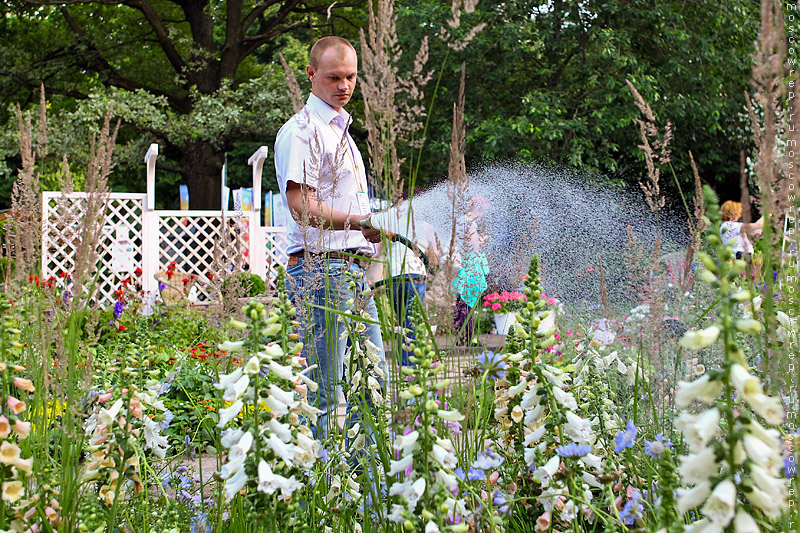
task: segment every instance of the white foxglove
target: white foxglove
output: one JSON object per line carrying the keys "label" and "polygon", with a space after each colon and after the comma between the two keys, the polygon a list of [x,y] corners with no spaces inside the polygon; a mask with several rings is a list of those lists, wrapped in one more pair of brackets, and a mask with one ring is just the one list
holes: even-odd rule
{"label": "white foxglove", "polygon": [[237,401],[227,408],[223,408],[219,410],[219,421],[217,425],[218,428],[223,428],[233,419],[239,414],[243,407],[243,403],[241,400],[237,400]]}
{"label": "white foxglove", "polygon": [[733,364],[730,370],[730,376],[731,382],[736,389],[743,395],[762,394],[763,390],[759,379],[751,374],[740,364]]}
{"label": "white foxglove", "polygon": [[720,327],[711,325],[710,327],[700,330],[687,331],[680,340],[679,344],[685,348],[692,351],[697,351],[707,347],[714,343],[720,335]]}
{"label": "white foxglove", "polygon": [[698,484],[694,487],[690,489],[684,488],[677,488],[677,504],[676,506],[680,514],[684,514],[689,510],[696,508],[706,501],[706,500],[711,493],[711,486],[709,482],[705,481]]}
{"label": "white foxglove", "polygon": [[762,393],[749,395],[742,395],[743,399],[751,406],[752,410],[764,418],[769,424],[778,425],[782,423],[784,416],[783,409],[778,398],[770,397]]}
{"label": "white foxglove", "polygon": [[686,483],[692,484],[706,482],[711,477],[717,474],[719,470],[719,465],[716,461],[713,447],[707,447],[692,455],[686,456],[681,458],[681,465],[679,469],[680,474]]}
{"label": "white foxglove", "polygon": [[678,408],[684,408],[696,400],[706,403],[713,403],[717,398],[722,390],[723,385],[722,381],[710,379],[709,374],[704,376],[691,382],[681,381],[678,382],[678,388],[675,397],[675,403]]}
{"label": "white foxglove", "polygon": [[779,469],[783,464],[777,444],[773,445],[766,443],[757,437],[751,434],[746,434],[743,439],[743,445],[748,457],[756,464],[772,471]]}
{"label": "white foxglove", "polygon": [[726,479],[717,484],[702,509],[702,513],[713,523],[723,528],[727,526],[733,519],[735,512],[737,493],[736,487],[731,480]]}
{"label": "white foxglove", "polygon": [[675,422],[675,427],[679,429],[684,435],[692,450],[698,450],[704,447],[714,435],[717,431],[719,427],[720,414],[717,408],[711,408],[697,415],[693,415],[685,412],[678,417]]}
{"label": "white foxglove", "polygon": [[733,525],[734,525],[734,533],[761,533],[760,529],[754,519],[750,514],[740,507],[735,516]]}
{"label": "white foxglove", "polygon": [[768,517],[775,519],[781,516],[786,506],[786,500],[774,499],[767,493],[757,487],[753,487],[749,492],[745,492],[745,495],[750,502],[764,513]]}

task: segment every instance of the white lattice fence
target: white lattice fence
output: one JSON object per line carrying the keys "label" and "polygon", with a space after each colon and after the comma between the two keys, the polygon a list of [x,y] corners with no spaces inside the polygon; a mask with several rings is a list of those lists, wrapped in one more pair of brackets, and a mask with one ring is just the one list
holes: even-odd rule
{"label": "white lattice fence", "polygon": [[[142,215],[146,195],[118,193],[106,195],[105,217],[99,222],[100,232],[95,247],[97,255],[96,280],[94,297],[103,306],[115,301],[114,293],[120,286],[122,280],[134,276],[135,269],[143,267],[143,234]],[[67,274],[71,276],[75,269],[76,253],[83,238],[88,197],[85,193],[64,194],[55,192],[43,192],[42,226],[42,279],[49,279],[52,275],[63,290]]]}

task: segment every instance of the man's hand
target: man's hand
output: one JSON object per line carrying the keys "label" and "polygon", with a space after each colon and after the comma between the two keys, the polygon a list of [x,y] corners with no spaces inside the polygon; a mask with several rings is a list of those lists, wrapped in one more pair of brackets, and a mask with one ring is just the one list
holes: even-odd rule
{"label": "man's hand", "polygon": [[360,227],[362,233],[365,238],[369,242],[373,243],[377,243],[381,242],[381,232],[382,231],[367,227]]}

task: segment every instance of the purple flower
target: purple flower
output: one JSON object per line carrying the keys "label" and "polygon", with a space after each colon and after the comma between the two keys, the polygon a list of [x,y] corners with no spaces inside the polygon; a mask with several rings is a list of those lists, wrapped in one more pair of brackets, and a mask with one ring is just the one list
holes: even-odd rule
{"label": "purple flower", "polygon": [[486,480],[486,473],[482,470],[474,467],[470,467],[467,473],[467,480],[471,481]]}
{"label": "purple flower", "polygon": [[472,467],[480,469],[484,471],[495,471],[503,462],[503,458],[499,456],[489,448],[483,452],[479,453],[475,461],[473,462]]}
{"label": "purple flower", "polygon": [[615,439],[616,447],[614,451],[618,453],[625,449],[632,447],[635,441],[637,434],[637,429],[632,421],[628,421],[626,425],[626,429],[623,433],[620,429]]}
{"label": "purple flower", "polygon": [[638,489],[634,489],[630,500],[626,502],[620,514],[620,521],[626,525],[633,525],[637,520],[641,520],[644,507],[640,501],[642,498],[642,494]]}
{"label": "purple flower", "polygon": [[664,453],[667,448],[672,448],[673,444],[664,438],[663,434],[660,433],[655,436],[655,441],[645,441],[645,454],[652,458],[658,458]]}
{"label": "purple flower", "polygon": [[486,375],[487,379],[494,381],[498,379],[503,379],[506,375],[507,364],[501,354],[492,351],[488,351],[480,354],[477,361],[479,370]]}
{"label": "purple flower", "polygon": [[796,458],[792,455],[788,455],[784,457],[784,473],[786,478],[792,478],[797,472],[797,463]]}
{"label": "purple flower", "polygon": [[576,459],[587,455],[591,450],[591,446],[587,444],[581,445],[575,442],[556,448],[556,454],[563,458],[572,458]]}
{"label": "purple flower", "polygon": [[454,470],[454,475],[459,479],[463,481],[465,479],[465,475],[464,471],[462,467],[459,467]]}
{"label": "purple flower", "polygon": [[509,496],[501,491],[495,491],[493,495],[492,504],[498,511],[502,515],[508,514],[511,508],[511,502]]}
{"label": "purple flower", "polygon": [[114,314],[115,319],[119,319],[123,313],[124,309],[124,304],[123,302],[118,300],[115,304],[114,307],[113,316]]}

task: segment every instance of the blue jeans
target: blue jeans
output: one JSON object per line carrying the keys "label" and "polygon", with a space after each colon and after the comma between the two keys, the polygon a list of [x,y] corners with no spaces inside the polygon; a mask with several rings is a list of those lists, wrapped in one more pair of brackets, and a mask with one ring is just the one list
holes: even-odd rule
{"label": "blue jeans", "polygon": [[[298,309],[298,319],[301,323],[299,334],[304,343],[303,354],[307,359],[309,365],[318,365],[309,375],[319,386],[317,393],[309,392],[309,402],[322,410],[314,429],[316,437],[321,440],[326,437],[335,420],[344,375],[345,355],[348,337],[342,338],[346,325],[338,318],[342,315],[316,307],[322,306],[341,311],[348,309],[346,302],[368,288],[362,278],[357,281],[355,294],[350,288],[350,282],[346,275],[348,261],[340,259],[330,259],[321,261],[314,259],[308,262],[308,269],[304,257],[298,257],[298,264],[287,268],[289,294]],[[366,311],[376,324],[366,324],[367,328],[361,337],[369,340],[379,348],[379,364],[388,380],[388,374],[376,305],[371,296],[366,305]],[[355,413],[351,416],[351,398],[347,400],[347,425],[353,423],[359,418]],[[362,268],[353,262],[348,269],[351,273],[362,273]],[[382,381],[381,385],[386,391],[386,383]]]}
{"label": "blue jeans", "polygon": [[[410,314],[411,306],[413,300],[415,296],[419,296],[420,302],[424,301],[426,287],[426,283],[423,277],[416,275],[409,275],[405,276],[399,276],[392,279],[391,297],[395,313],[396,318],[399,324],[403,324],[409,332],[406,336],[410,339],[415,339],[415,332],[416,326],[412,321]],[[410,353],[401,348],[402,366],[410,366],[408,359]],[[402,347],[403,341],[403,335],[400,335],[400,344]]]}

